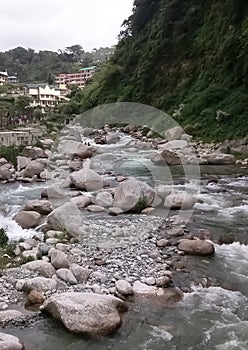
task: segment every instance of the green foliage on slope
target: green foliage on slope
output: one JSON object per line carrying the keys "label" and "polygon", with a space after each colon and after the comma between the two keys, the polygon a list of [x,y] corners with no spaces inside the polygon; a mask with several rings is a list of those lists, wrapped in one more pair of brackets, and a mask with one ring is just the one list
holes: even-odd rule
{"label": "green foliage on slope", "polygon": [[98,73],[91,84],[82,92],[78,110],[82,112],[97,105],[118,101],[131,101],[145,103],[159,108],[172,115],[174,111],[180,109],[180,113],[175,113],[176,120],[196,136],[208,141],[245,137],[248,132],[248,0],[210,0],[206,1],[192,0],[135,0],[133,14],[124,22],[118,46],[113,57]]}

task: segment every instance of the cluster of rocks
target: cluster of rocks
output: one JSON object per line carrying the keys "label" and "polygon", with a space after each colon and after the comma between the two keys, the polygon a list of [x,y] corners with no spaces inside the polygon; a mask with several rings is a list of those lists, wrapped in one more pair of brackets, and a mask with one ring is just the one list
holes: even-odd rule
{"label": "cluster of rocks", "polygon": [[28,257],[32,250],[37,252],[31,255],[36,260],[28,262],[20,267],[5,270],[1,278],[0,323],[23,320],[23,313],[13,309],[13,304],[19,303],[27,305],[42,305],[40,310],[57,318],[64,324],[67,329],[73,332],[94,336],[111,334],[120,327],[130,302],[143,302],[169,304],[181,300],[183,293],[174,286],[173,279],[174,272],[186,270],[182,260],[185,253],[204,256],[214,254],[214,246],[206,240],[195,239],[184,225],[175,224],[176,217],[167,218],[165,226],[162,218],[135,215],[131,217],[122,217],[114,218],[109,221],[98,218],[84,223],[85,236],[76,243],[75,238],[68,241],[64,232],[60,231],[48,231],[44,236],[38,235],[19,243],[16,248],[17,257],[26,252]]}

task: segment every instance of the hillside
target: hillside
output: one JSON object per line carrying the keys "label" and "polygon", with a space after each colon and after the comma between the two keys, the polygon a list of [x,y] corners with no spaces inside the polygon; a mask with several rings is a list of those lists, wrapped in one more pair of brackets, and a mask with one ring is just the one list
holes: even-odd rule
{"label": "hillside", "polygon": [[133,13],[123,24],[123,30],[120,34],[119,43],[113,57],[99,72],[91,85],[81,93],[79,111],[84,111],[100,104],[118,101],[133,101],[152,105],[174,116],[178,122],[184,126],[188,132],[207,141],[248,136],[248,0],[210,0],[206,1],[190,0],[136,0],[134,4]]}
{"label": "hillside", "polygon": [[73,45],[57,52],[44,50],[37,52],[30,48],[26,49],[21,46],[5,52],[0,52],[0,71],[7,71],[9,75],[17,75],[19,79],[20,83],[33,82],[45,82],[54,83],[54,75],[61,73],[71,73],[78,72],[80,68],[105,62],[114,53],[114,47],[94,49],[90,52],[85,52],[80,45]]}

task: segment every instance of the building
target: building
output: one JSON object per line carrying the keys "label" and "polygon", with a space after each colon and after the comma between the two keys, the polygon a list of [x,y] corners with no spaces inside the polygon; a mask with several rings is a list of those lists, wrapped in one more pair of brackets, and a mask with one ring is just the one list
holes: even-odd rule
{"label": "building", "polygon": [[53,107],[60,101],[61,97],[60,89],[54,86],[50,86],[47,84],[27,84],[25,90],[25,95],[29,96],[32,100],[30,106],[33,107],[39,106],[43,108],[48,107]]}
{"label": "building", "polygon": [[10,147],[8,146],[32,145],[37,142],[38,139],[42,136],[42,132],[40,129],[32,128],[19,128],[21,129],[17,129],[10,131],[0,131],[0,146],[1,146]]}
{"label": "building", "polygon": [[6,84],[8,80],[8,76],[7,72],[0,72],[0,85],[2,85]]}
{"label": "building", "polygon": [[77,73],[73,73],[65,74],[67,73],[62,73],[56,76],[55,75],[55,80],[57,87],[73,85],[77,86],[81,88],[85,87],[86,81],[91,78],[92,78],[95,73],[96,69],[96,66],[92,66],[90,67],[86,67],[79,70],[81,71]]}
{"label": "building", "polygon": [[17,84],[19,81],[18,77],[13,75],[14,76],[8,76],[7,78],[7,82],[11,84]]}

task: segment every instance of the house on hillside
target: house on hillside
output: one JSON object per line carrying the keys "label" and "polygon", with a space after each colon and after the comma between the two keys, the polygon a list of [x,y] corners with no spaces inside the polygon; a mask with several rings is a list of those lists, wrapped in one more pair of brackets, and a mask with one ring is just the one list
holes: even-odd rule
{"label": "house on hillside", "polygon": [[66,74],[68,73],[62,73],[56,76],[55,77],[55,81],[57,86],[59,87],[73,85],[77,86],[81,88],[84,88],[87,80],[91,78],[92,78],[95,73],[96,69],[96,66],[90,66],[92,67],[87,67],[80,69],[80,72]]}
{"label": "house on hillside", "polygon": [[19,83],[19,80],[17,76],[13,75],[14,76],[8,76],[7,78],[7,82],[11,84],[15,84]]}
{"label": "house on hillside", "polygon": [[6,72],[0,72],[0,85],[5,85],[7,83],[8,79],[8,73]]}
{"label": "house on hillside", "polygon": [[25,88],[25,95],[29,96],[32,100],[30,105],[31,107],[35,107],[40,106],[44,111],[44,108],[49,107],[53,107],[60,101],[61,97],[61,93],[60,89],[54,86],[50,86],[47,84],[27,84]]}

